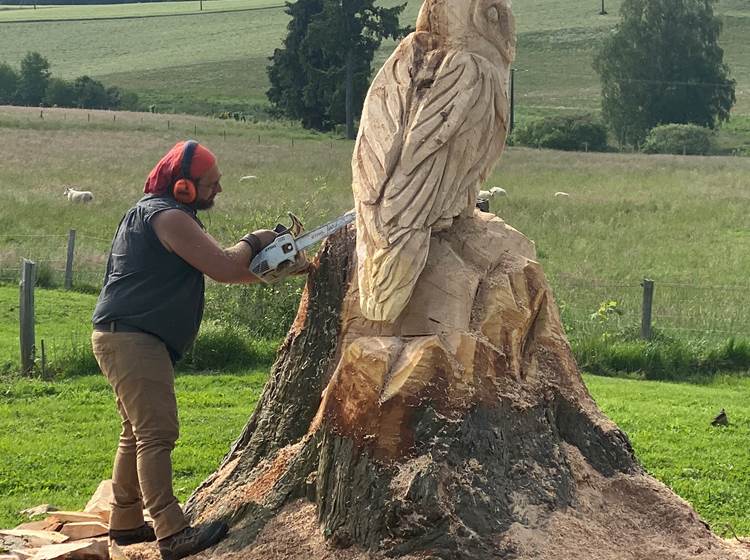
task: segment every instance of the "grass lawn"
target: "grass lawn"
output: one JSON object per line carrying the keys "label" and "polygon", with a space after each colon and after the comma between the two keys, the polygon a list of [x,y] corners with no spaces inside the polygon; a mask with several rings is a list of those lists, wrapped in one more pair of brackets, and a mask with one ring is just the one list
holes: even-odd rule
{"label": "grass lawn", "polygon": [[[727,523],[740,534],[750,534],[750,514],[746,506],[750,499],[750,460],[746,443],[750,434],[750,379],[726,377],[705,385],[675,384],[586,376],[586,383],[604,411],[629,434],[637,454],[648,471],[690,502],[718,533],[725,533]],[[41,503],[51,503],[61,508],[80,509],[101,479],[109,477],[119,426],[110,387],[100,375],[51,382],[6,378],[0,380],[0,502],[0,527],[10,527],[21,521],[17,511]],[[215,468],[248,419],[259,396],[265,377],[264,370],[237,374],[195,374],[176,377],[182,436],[174,453],[175,489],[181,501]],[[712,428],[708,422],[724,406],[732,424],[725,428]]]}
{"label": "grass lawn", "polygon": [[[728,524],[739,534],[750,535],[750,456],[747,444],[750,432],[750,378],[718,377],[705,385],[679,384],[586,376],[586,383],[602,410],[628,434],[639,459],[649,472],[689,502],[717,533],[729,537]],[[722,407],[726,410],[730,421],[728,427],[713,427],[709,424]]]}
{"label": "grass lawn", "polygon": [[[485,186],[504,186],[510,196],[492,201],[492,210],[537,243],[538,256],[550,280],[571,337],[603,327],[589,318],[604,301],[617,301],[622,315],[612,316],[606,329],[637,328],[640,322],[641,280],[646,277],[656,280],[654,325],[671,337],[714,340],[750,339],[750,323],[745,312],[750,302],[747,272],[750,268],[750,157],[697,157],[569,153],[509,147]],[[217,152],[225,187],[214,209],[203,216],[209,232],[224,244],[236,242],[245,232],[286,220],[286,210],[295,211],[310,228],[352,208],[350,159],[352,143],[279,123],[240,123],[190,116],[49,109],[40,120],[38,109],[0,108],[0,133],[6,142],[0,184],[5,203],[0,208],[0,277],[25,257],[47,262],[57,270],[63,266],[68,228],[78,230],[74,270],[88,285],[101,281],[111,236],[121,216],[140,195],[142,182],[158,158],[176,141],[191,135]],[[297,292],[282,285],[266,291],[268,302],[282,302],[287,316],[295,311]],[[90,206],[72,205],[61,195],[64,184],[94,191],[96,199]],[[227,302],[239,294],[260,294],[260,290],[209,286],[210,304]],[[273,320],[276,314],[250,317],[246,314],[256,308],[252,301],[241,300],[231,313],[244,313],[249,327]],[[567,201],[553,198],[557,190],[571,193]],[[240,183],[240,176],[254,174],[258,180]],[[217,307],[208,305],[209,318]]]}
{"label": "grass lawn", "polygon": [[[81,509],[101,479],[109,478],[120,426],[112,392],[104,377],[98,375],[51,382],[37,380],[0,378],[0,524],[0,528],[13,526],[22,520],[16,513],[32,504],[51,503],[63,509]],[[173,454],[175,493],[183,501],[207,475],[214,470],[252,412],[266,378],[266,371],[252,371],[239,374],[204,373],[178,376],[176,383],[182,435]]]}
{"label": "grass lawn", "polygon": [[[59,354],[67,352],[73,347],[88,346],[91,332],[90,320],[96,300],[96,296],[82,293],[35,289],[35,334],[39,355],[42,339],[45,343],[45,350],[48,360],[54,360]],[[0,285],[0,371],[12,368],[20,362],[19,335],[19,290],[17,286]]]}

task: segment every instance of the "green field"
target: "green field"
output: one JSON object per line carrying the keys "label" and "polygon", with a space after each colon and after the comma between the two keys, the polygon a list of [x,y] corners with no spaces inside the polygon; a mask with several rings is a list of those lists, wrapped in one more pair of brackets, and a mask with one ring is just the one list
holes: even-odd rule
{"label": "green field", "polygon": [[[216,113],[226,110],[241,110],[259,114],[267,104],[265,94],[268,84],[265,68],[274,49],[281,46],[287,20],[282,8],[267,8],[284,3],[267,0],[214,0],[205,2],[203,13],[196,13],[198,2],[179,2],[86,7],[72,6],[0,11],[0,57],[15,65],[29,49],[40,51],[51,60],[53,73],[66,78],[87,74],[138,93],[145,104],[155,104],[160,112],[191,112]],[[516,97],[519,122],[532,115],[599,110],[599,81],[590,64],[595,47],[617,22],[620,0],[606,1],[608,15],[600,16],[596,1],[531,0],[515,4],[519,35],[516,80]],[[750,8],[745,0],[723,0],[715,6],[724,21],[723,47],[737,85],[736,121],[720,143],[750,149],[750,40]],[[401,22],[413,24],[420,4],[419,0],[409,0]],[[392,50],[394,42],[385,42],[376,58],[376,68]],[[385,5],[395,5],[398,0],[386,0]],[[56,21],[16,22],[31,19]],[[247,11],[226,14],[239,8]],[[111,19],[128,15],[132,19]]]}
{"label": "green field", "polygon": [[[750,534],[750,517],[746,505],[750,497],[750,459],[745,448],[750,432],[750,408],[746,396],[750,386],[750,380],[724,379],[702,386],[696,386],[602,378],[587,376],[585,381],[605,412],[630,435],[637,454],[647,470],[688,500],[719,534],[730,536],[726,523],[740,534]],[[111,390],[102,376],[89,376],[72,380],[52,381],[0,379],[0,511],[0,527],[11,527],[23,520],[16,512],[41,503],[51,503],[64,509],[81,509],[101,479],[109,478],[119,427]],[[265,378],[261,371],[234,375],[182,375],[176,379],[182,434],[174,453],[175,489],[181,501],[214,469],[251,414]],[[728,428],[712,428],[708,422],[722,406],[728,411],[731,424]]]}
{"label": "green field", "polygon": [[[735,157],[695,157],[565,153],[510,147],[486,186],[501,185],[511,194],[505,199],[493,201],[493,210],[536,242],[538,253],[560,304],[569,334],[574,338],[591,331],[636,329],[640,320],[641,278],[656,280],[654,319],[656,327],[667,336],[697,340],[750,339],[750,323],[745,312],[749,302],[750,226],[750,159]],[[6,148],[0,174],[0,189],[6,197],[0,209],[0,278],[15,279],[21,257],[34,258],[60,278],[69,228],[78,230],[75,265],[76,281],[96,288],[100,281],[112,233],[123,212],[139,197],[144,179],[157,157],[181,137],[194,136],[216,150],[224,175],[224,192],[205,220],[209,231],[223,243],[231,243],[249,230],[266,227],[284,219],[287,210],[295,211],[310,225],[321,223],[351,208],[350,168],[351,142],[313,134],[291,126],[229,122],[197,117],[48,109],[40,119],[38,109],[0,108],[0,132]],[[299,286],[280,286],[278,290],[230,289],[211,284],[208,297],[217,304],[207,309],[208,316],[256,327],[287,324],[272,320],[282,307],[287,318],[294,313]],[[95,201],[88,207],[71,205],[61,194],[65,184],[95,192]],[[621,313],[604,324],[590,318],[602,302],[616,300]],[[257,333],[272,338],[282,337],[284,329]],[[239,183],[240,176],[257,174],[257,181]],[[555,191],[570,192],[569,200],[554,199]]]}
{"label": "green field", "polygon": [[[38,262],[47,285],[60,285],[68,231],[76,228],[75,285],[87,293],[37,290],[37,342],[44,338],[50,364],[88,351],[89,322],[113,232],[123,212],[140,196],[143,181],[156,160],[175,142],[190,135],[211,147],[219,157],[225,187],[214,209],[203,217],[209,232],[227,245],[249,230],[274,225],[291,209],[312,227],[351,208],[351,142],[305,131],[290,123],[264,121],[244,123],[168,113],[243,110],[264,117],[267,58],[281,43],[288,17],[270,0],[206,0],[201,14],[198,2],[25,8],[0,7],[0,59],[16,65],[28,50],[38,50],[51,60],[53,74],[68,78],[86,74],[134,91],[164,114],[0,107],[0,194],[0,334],[0,371],[18,369],[18,267],[22,256]],[[503,186],[510,196],[492,202],[492,210],[534,240],[574,346],[587,339],[610,345],[620,333],[638,331],[642,278],[656,280],[654,322],[659,338],[701,347],[730,339],[750,340],[750,217],[750,158],[566,153],[511,147],[485,186]],[[586,376],[586,382],[601,407],[629,434],[639,457],[648,470],[686,499],[722,534],[729,523],[739,534],[750,534],[750,467],[746,443],[750,431],[749,378],[718,376],[701,384],[673,384]],[[17,510],[47,501],[64,508],[80,508],[101,479],[109,476],[118,426],[110,389],[100,375],[50,381],[0,377],[0,528],[18,523]],[[619,1],[606,0],[608,16],[599,16],[596,1],[527,0],[514,6],[520,27],[516,98],[520,117],[598,110],[599,85],[590,63],[595,44],[616,24]],[[251,413],[269,368],[207,367],[216,371],[177,376],[183,435],[175,452],[175,486],[181,500],[214,468]],[[242,329],[242,335],[270,348],[282,337],[299,300],[300,282],[270,288],[223,286],[208,282],[204,345],[226,343],[222,337],[211,338],[218,325]],[[715,9],[723,16],[726,57],[737,80],[737,107],[718,141],[725,148],[750,147],[750,12],[746,0],[722,0]],[[89,206],[72,206],[61,194],[67,184],[95,192],[95,201]],[[708,421],[723,406],[733,422],[727,429],[712,429]],[[603,320],[591,317],[602,303],[614,301],[619,312]],[[68,365],[66,373],[92,373],[91,357]],[[420,2],[411,0],[402,21],[413,22]],[[380,63],[394,46],[389,41],[377,55]],[[568,191],[570,199],[554,199],[555,191]],[[258,180],[240,183],[239,178],[250,173]]]}
{"label": "green field", "polygon": [[206,0],[202,2],[196,1],[155,2],[131,4],[66,5],[35,5],[0,6],[0,22],[39,22],[73,20],[114,19],[177,16],[223,12],[235,12],[279,7],[284,3],[272,0]]}
{"label": "green field", "polygon": [[[63,509],[82,509],[100,480],[110,478],[120,425],[111,389],[102,375],[50,382],[0,378],[0,487],[0,528],[12,527],[22,520],[16,513],[32,504],[51,503]],[[181,437],[173,454],[175,492],[182,501],[215,468],[250,415],[265,381],[266,371],[252,371],[235,375],[218,374],[184,375],[177,378],[176,387],[180,418]]]}

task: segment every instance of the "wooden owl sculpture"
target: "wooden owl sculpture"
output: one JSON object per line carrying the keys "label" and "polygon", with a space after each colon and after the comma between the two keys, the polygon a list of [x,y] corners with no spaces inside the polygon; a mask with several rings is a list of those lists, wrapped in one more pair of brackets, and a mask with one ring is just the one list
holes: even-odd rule
{"label": "wooden owl sculpture", "polygon": [[418,17],[416,31],[405,38],[377,74],[366,97],[352,162],[354,195],[357,214],[357,247],[359,294],[362,312],[369,320],[394,322],[407,304],[428,257],[431,232],[449,228],[455,217],[472,215],[478,190],[503,151],[509,120],[508,90],[510,67],[515,55],[515,25],[510,0],[425,0]]}

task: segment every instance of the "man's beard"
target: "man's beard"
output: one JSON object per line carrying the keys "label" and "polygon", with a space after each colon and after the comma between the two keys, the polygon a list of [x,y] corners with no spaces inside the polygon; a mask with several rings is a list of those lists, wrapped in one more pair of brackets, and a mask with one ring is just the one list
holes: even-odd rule
{"label": "man's beard", "polygon": [[207,210],[213,207],[214,203],[214,199],[212,198],[208,200],[197,200],[193,203],[193,207],[197,210]]}

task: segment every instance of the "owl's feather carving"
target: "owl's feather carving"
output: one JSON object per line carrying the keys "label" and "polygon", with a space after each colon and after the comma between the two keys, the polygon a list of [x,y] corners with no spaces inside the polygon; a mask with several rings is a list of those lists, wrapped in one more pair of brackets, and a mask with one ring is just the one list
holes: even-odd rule
{"label": "owl's feather carving", "polygon": [[[364,316],[376,321],[394,321],[406,305],[427,259],[431,232],[451,226],[454,217],[472,212],[479,188],[502,152],[507,131],[508,113],[507,80],[510,60],[506,61],[502,49],[511,46],[511,61],[514,38],[491,42],[476,27],[477,11],[504,8],[509,15],[498,27],[513,27],[508,0],[427,0],[420,13],[417,30],[404,39],[374,79],[366,99],[353,158],[353,185],[357,214],[357,244],[360,303]],[[453,17],[460,5],[464,5],[463,19]]]}

